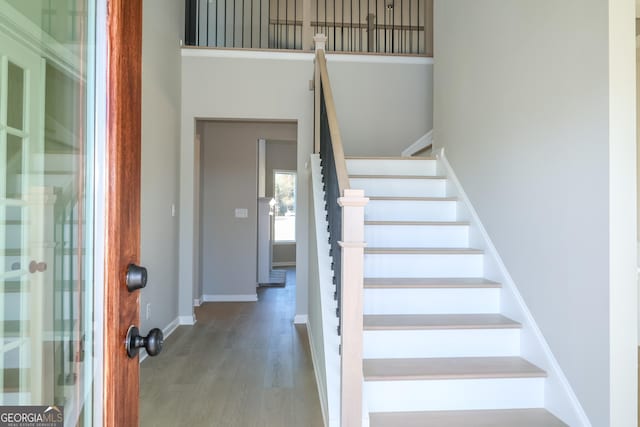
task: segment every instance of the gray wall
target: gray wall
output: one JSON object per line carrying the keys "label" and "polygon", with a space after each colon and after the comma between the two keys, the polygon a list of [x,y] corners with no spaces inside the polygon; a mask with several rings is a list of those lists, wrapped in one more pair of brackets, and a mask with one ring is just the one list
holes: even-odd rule
{"label": "gray wall", "polygon": [[[266,143],[266,177],[265,182],[266,186],[265,197],[273,197],[274,191],[274,170],[290,170],[295,172],[297,168],[297,155],[295,142],[287,141],[278,141],[268,140]],[[294,265],[295,261],[296,243],[279,243],[273,245],[272,261],[276,266],[286,264]]]}
{"label": "gray wall", "polygon": [[[208,121],[204,123],[201,139],[201,248],[201,275],[203,295],[241,295],[249,297],[256,295],[257,259],[257,142],[259,138],[287,140],[295,140],[297,133],[296,123],[241,122]],[[248,208],[248,218],[235,218],[235,208]]]}
{"label": "gray wall", "polygon": [[[179,306],[181,315],[192,315],[195,261],[198,248],[193,246],[196,239],[194,222],[197,197],[194,191],[196,177],[194,173],[195,156],[194,147],[195,121],[199,118],[236,119],[295,120],[298,124],[297,139],[298,143],[297,156],[298,188],[308,188],[308,173],[305,166],[313,147],[313,92],[309,90],[309,82],[313,77],[313,55],[303,53],[247,52],[231,52],[191,49],[182,49],[182,120],[180,166],[180,284],[181,288]],[[372,139],[368,146],[370,155],[382,155],[392,151],[397,154],[431,129],[431,102],[420,103],[430,91],[420,89],[423,85],[430,86],[428,75],[433,66],[421,58],[422,73],[413,74],[415,90],[410,93],[400,92],[396,101],[389,103],[384,111],[379,110],[369,124],[377,129],[376,135],[384,135],[389,123],[383,120],[404,105],[421,105],[419,111],[406,110],[406,114],[414,115],[419,128],[405,136],[399,136],[397,140],[407,139],[391,150],[386,147],[390,142],[386,136]],[[297,315],[307,314],[308,258],[306,245],[296,245],[297,286]],[[307,241],[308,195],[300,191],[298,195],[298,209],[296,231],[298,241]],[[353,135],[360,123],[349,118],[352,113],[351,107],[338,105],[343,135]],[[389,69],[387,75],[393,81],[399,81],[409,75],[401,70],[408,66],[405,59],[395,59],[394,66]],[[355,55],[351,60],[356,68],[361,61],[369,62],[370,70],[378,67],[379,59],[372,57],[364,59]],[[362,109],[370,105],[378,98],[370,91],[361,94]],[[357,144],[346,140],[346,153],[357,153]],[[329,64],[335,61],[338,55],[328,55]],[[334,78],[339,79],[340,72],[336,69]],[[358,79],[369,79],[365,72]],[[376,88],[375,81],[371,81],[371,87]]]}
{"label": "gray wall", "polygon": [[[435,51],[434,138],[437,145],[442,146],[559,363],[594,426],[635,426],[636,330],[635,247],[635,139],[633,135],[633,85],[633,53],[628,46],[632,36],[630,0],[617,2],[630,13],[613,12],[607,0],[564,2],[545,0],[500,1],[437,0],[435,7]],[[619,86],[611,85],[610,74],[615,75]]]}
{"label": "gray wall", "polygon": [[[183,3],[175,0],[143,0],[142,111],[141,253],[141,264],[149,269],[149,285],[141,292],[141,329],[143,333],[154,327],[164,328],[178,317],[178,191],[179,177],[178,168],[180,132],[181,73],[179,41],[183,31],[183,22],[179,19],[184,8]],[[146,305],[151,303],[151,318],[146,320]],[[172,216],[171,207],[174,203],[176,207],[176,217]]]}

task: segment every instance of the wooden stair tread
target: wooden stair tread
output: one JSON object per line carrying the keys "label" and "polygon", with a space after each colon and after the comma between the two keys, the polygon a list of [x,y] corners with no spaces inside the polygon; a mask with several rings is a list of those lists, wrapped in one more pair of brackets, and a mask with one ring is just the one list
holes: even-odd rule
{"label": "wooden stair tread", "polygon": [[392,156],[384,157],[386,156],[378,157],[369,157],[349,156],[345,156],[345,160],[407,160],[411,161],[420,160],[431,160],[429,161],[437,160],[435,156],[413,157]]}
{"label": "wooden stair tread", "polygon": [[501,284],[484,278],[364,278],[364,287],[367,288],[501,288]]}
{"label": "wooden stair tread", "polygon": [[390,202],[457,202],[459,198],[455,197],[430,197],[408,196],[369,196],[369,201],[376,200],[380,200]]}
{"label": "wooden stair tread", "polygon": [[483,250],[470,248],[395,248],[373,247],[369,247],[364,250],[365,254],[432,254],[437,255],[441,254],[443,255],[466,254],[483,254]]}
{"label": "wooden stair tread", "polygon": [[434,202],[449,201],[458,201],[458,197],[430,197],[408,196],[368,196],[370,201],[430,201]]}
{"label": "wooden stair tread", "polygon": [[421,358],[399,359],[363,359],[363,369],[365,381],[420,380],[474,379],[511,378],[535,378],[546,377],[546,372],[522,358],[518,357],[460,357],[456,358]]}
{"label": "wooden stair tread", "polygon": [[565,427],[568,426],[543,408],[527,409],[481,410],[441,411],[370,413],[370,427],[416,427],[433,426],[462,427]]}
{"label": "wooden stair tread", "polygon": [[465,221],[365,221],[364,224],[377,226],[377,225],[384,226],[388,225],[409,226],[469,226],[471,222]]}
{"label": "wooden stair tread", "polygon": [[499,314],[423,314],[419,315],[413,314],[404,314],[400,315],[364,315],[364,330],[429,330],[452,329],[506,329],[521,328],[521,324]]}
{"label": "wooden stair tread", "polygon": [[414,179],[437,180],[447,180],[446,176],[441,176],[419,175],[349,175],[349,179]]}

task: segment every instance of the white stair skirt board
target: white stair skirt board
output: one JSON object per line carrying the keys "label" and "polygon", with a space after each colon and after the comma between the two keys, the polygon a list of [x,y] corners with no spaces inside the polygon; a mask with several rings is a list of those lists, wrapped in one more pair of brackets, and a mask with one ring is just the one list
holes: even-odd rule
{"label": "white stair skirt board", "polygon": [[350,175],[372,175],[376,174],[387,175],[418,175],[435,176],[437,169],[437,162],[435,159],[423,158],[408,159],[404,158],[388,158],[372,159],[346,158],[347,170]]}
{"label": "white stair skirt board", "polygon": [[478,313],[498,313],[500,309],[500,288],[479,288],[475,289],[463,288],[456,288],[452,289],[446,288],[403,288],[399,289],[381,288],[365,288],[364,293],[364,314],[455,314]]}
{"label": "white stair skirt board", "polygon": [[516,356],[520,355],[520,329],[458,329],[454,330],[410,330],[364,331],[363,357],[368,359],[381,358],[416,358],[439,357],[467,357]]}
{"label": "white stair skirt board", "polygon": [[450,180],[449,192],[459,198],[465,214],[465,219],[469,220],[478,238],[482,242],[487,254],[485,263],[488,276],[505,284],[501,298],[503,310],[505,314],[512,318],[517,319],[524,325],[521,338],[522,342],[522,356],[535,363],[548,373],[546,389],[546,409],[571,426],[591,427],[591,424],[582,406],[544,337],[491,239],[447,159],[442,147],[437,154],[440,169]]}
{"label": "white stair skirt board", "polygon": [[205,294],[202,298],[203,302],[254,302],[258,301],[257,294],[238,294],[234,295],[220,294]]}
{"label": "white stair skirt board", "polygon": [[[313,199],[313,209],[315,221],[311,221],[315,228],[309,232],[315,232],[316,249],[318,257],[317,262],[319,301],[314,301],[320,305],[319,315],[322,328],[322,337],[313,337],[312,332],[314,328],[311,324],[308,328],[309,339],[312,343],[311,349],[317,380],[318,391],[321,401],[325,426],[335,427],[340,425],[340,356],[338,350],[340,343],[340,338],[337,333],[338,319],[336,315],[337,303],[333,296],[335,289],[332,281],[333,275],[329,253],[330,247],[328,241],[329,237],[319,155],[314,153],[310,158]],[[322,372],[326,376],[320,380],[318,372]],[[318,345],[313,344],[314,338],[318,340]],[[326,396],[326,404],[322,403]],[[322,367],[316,364],[322,362]],[[311,282],[315,278],[309,278]]]}
{"label": "white stair skirt board", "polygon": [[388,381],[364,381],[364,394],[367,398],[370,412],[425,411],[434,410],[506,409],[519,408],[544,408],[544,378],[493,378],[489,379],[426,380]]}
{"label": "white stair skirt board", "polygon": [[404,177],[405,178],[380,176],[381,177],[350,176],[350,188],[363,189],[367,197],[376,196],[393,196],[416,197],[444,197],[446,194],[446,179],[442,178],[418,177],[416,178]]}
{"label": "white stair skirt board", "polygon": [[364,277],[395,277],[399,278],[408,277],[483,277],[483,253],[421,253],[417,254],[405,253],[369,253],[367,249],[364,258]]}
{"label": "white stair skirt board", "polygon": [[365,239],[368,248],[377,247],[411,247],[415,248],[424,247],[457,248],[469,246],[469,227],[468,223],[444,222],[425,222],[421,223],[413,222],[404,223],[386,222],[365,222]]}

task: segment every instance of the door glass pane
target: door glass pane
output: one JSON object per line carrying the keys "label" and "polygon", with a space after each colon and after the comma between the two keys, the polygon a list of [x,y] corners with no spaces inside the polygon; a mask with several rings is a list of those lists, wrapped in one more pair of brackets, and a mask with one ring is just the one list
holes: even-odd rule
{"label": "door glass pane", "polygon": [[3,246],[0,264],[0,308],[3,317],[0,332],[0,405],[33,405],[56,406],[64,412],[64,426],[88,426],[93,424],[93,398],[95,371],[94,337],[95,331],[102,327],[101,319],[94,319],[93,240],[93,175],[95,84],[94,69],[96,0],[33,1],[0,0],[0,88],[8,88],[0,96],[0,167],[4,172],[0,176],[0,242]]}
{"label": "door glass pane", "polygon": [[8,126],[21,130],[23,129],[24,105],[25,101],[24,96],[24,70],[10,61],[7,68],[8,90],[8,102],[7,121]]}
{"label": "door glass pane", "polygon": [[20,199],[22,196],[22,167],[23,161],[22,138],[9,134],[7,135],[6,152],[6,198]]}

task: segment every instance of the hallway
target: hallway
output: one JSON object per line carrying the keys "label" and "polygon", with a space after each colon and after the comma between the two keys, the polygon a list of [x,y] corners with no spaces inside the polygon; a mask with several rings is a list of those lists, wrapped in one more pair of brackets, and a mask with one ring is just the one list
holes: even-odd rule
{"label": "hallway", "polygon": [[181,326],[166,340],[163,353],[155,358],[148,358],[141,364],[140,397],[141,426],[168,427],[186,426],[273,427],[322,426],[323,422],[309,347],[306,326],[293,324],[295,300],[295,270],[287,271],[287,283],[285,288],[258,288],[258,303],[206,303],[196,309],[197,324],[193,327]]}

